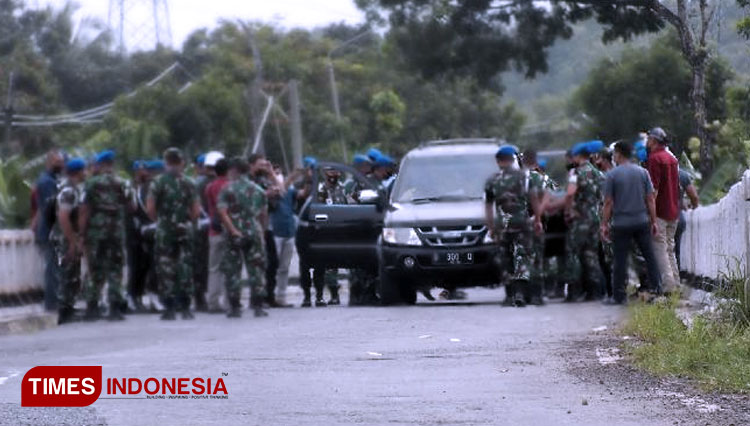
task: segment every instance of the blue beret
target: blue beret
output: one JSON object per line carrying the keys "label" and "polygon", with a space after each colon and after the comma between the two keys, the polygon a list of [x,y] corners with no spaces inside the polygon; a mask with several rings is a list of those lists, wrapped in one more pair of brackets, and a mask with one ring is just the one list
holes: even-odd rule
{"label": "blue beret", "polygon": [[203,165],[205,161],[206,157],[206,154],[201,154],[196,157],[196,163],[200,165]]}
{"label": "blue beret", "polygon": [[66,168],[67,172],[76,172],[85,169],[86,165],[86,163],[84,159],[80,158],[72,158],[66,162]]}
{"label": "blue beret", "polygon": [[539,159],[538,162],[538,166],[543,169],[545,169],[547,168],[548,160],[546,159]]}
{"label": "blue beret", "polygon": [[96,163],[111,162],[115,159],[115,155],[114,151],[110,150],[106,150],[99,153],[96,157]]}
{"label": "blue beret", "polygon": [[390,157],[386,155],[381,155],[381,156],[374,160],[374,165],[378,167],[390,167],[394,165],[395,165],[395,161]]}
{"label": "blue beret", "polygon": [[518,151],[516,147],[512,145],[501,145],[496,153],[496,157],[499,156],[513,156],[518,155]]}
{"label": "blue beret", "polygon": [[384,154],[379,150],[375,148],[370,148],[367,153],[367,157],[369,157],[373,162],[377,162],[378,158],[384,157]]}
{"label": "blue beret", "polygon": [[304,157],[303,162],[304,167],[307,168],[315,168],[317,165],[317,159],[311,156],[306,156],[308,157]]}
{"label": "blue beret", "polygon": [[587,143],[587,152],[590,154],[596,154],[602,151],[605,147],[604,143],[602,141],[598,140],[594,140]]}
{"label": "blue beret", "polygon": [[575,144],[571,150],[571,154],[574,156],[588,153],[588,143],[586,142],[583,142]]}
{"label": "blue beret", "polygon": [[147,161],[145,164],[145,168],[150,171],[157,171],[164,170],[165,168],[165,163],[161,160],[150,160],[152,161]]}
{"label": "blue beret", "polygon": [[371,164],[372,162],[370,158],[366,155],[360,154],[356,154],[353,159],[353,164],[357,165],[366,163]]}
{"label": "blue beret", "polygon": [[135,160],[132,164],[132,170],[137,170],[144,169],[146,166],[146,161],[140,160]]}

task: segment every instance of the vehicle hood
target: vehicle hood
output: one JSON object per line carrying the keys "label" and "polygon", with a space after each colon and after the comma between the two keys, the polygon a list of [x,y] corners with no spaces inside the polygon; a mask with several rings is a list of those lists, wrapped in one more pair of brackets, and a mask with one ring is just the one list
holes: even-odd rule
{"label": "vehicle hood", "polygon": [[389,227],[448,226],[463,226],[484,224],[484,200],[472,200],[470,201],[448,202],[434,202],[421,204],[401,203],[395,203],[390,206],[384,218],[384,226]]}

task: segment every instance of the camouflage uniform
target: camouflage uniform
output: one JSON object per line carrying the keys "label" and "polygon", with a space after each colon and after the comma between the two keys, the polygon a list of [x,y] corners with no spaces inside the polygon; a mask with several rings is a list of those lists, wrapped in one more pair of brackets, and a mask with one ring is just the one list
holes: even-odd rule
{"label": "camouflage uniform", "polygon": [[[70,246],[61,229],[60,224],[56,221],[50,236],[55,245],[60,274],[60,286],[58,292],[58,302],[60,309],[72,310],[81,288],[81,256],[79,252],[72,258],[66,257]],[[77,186],[65,179],[60,186],[56,200],[58,215],[61,210],[70,211],[70,219],[73,231],[77,233],[77,214],[81,199],[81,185]]]}
{"label": "camouflage uniform", "polygon": [[167,172],[157,177],[150,185],[148,197],[153,200],[156,209],[157,221],[154,250],[154,255],[156,266],[156,274],[160,293],[168,309],[178,309],[185,310],[189,309],[191,296],[193,292],[193,264],[194,224],[190,216],[194,204],[198,199],[195,186],[189,178],[180,174]]}
{"label": "camouflage uniform", "polygon": [[196,223],[194,236],[193,257],[193,272],[194,290],[196,302],[196,308],[200,310],[207,310],[207,305],[205,299],[205,292],[207,291],[208,275],[209,239],[207,212],[208,212],[207,201],[205,198],[205,188],[216,178],[211,175],[200,175],[195,180],[195,184],[197,195],[201,202],[202,211],[201,220]]}
{"label": "camouflage uniform", "polygon": [[[601,286],[602,272],[599,264],[598,253],[600,214],[600,208],[602,197],[601,179],[600,172],[588,161],[576,168],[570,177],[570,183],[576,185],[577,190],[574,196],[574,204],[569,216],[571,220],[569,230],[566,236],[566,272],[569,285],[583,286],[582,290],[586,291],[591,299],[601,295]],[[570,292],[575,295],[576,291]]]}
{"label": "camouflage uniform", "polygon": [[[542,284],[545,279],[545,239],[544,235],[533,235],[532,260],[531,278],[532,282]],[[537,188],[539,192],[548,189],[545,184],[545,176],[534,170],[530,170],[528,173],[528,178],[530,181],[530,187]],[[533,216],[533,211],[529,204],[529,214]]]}
{"label": "camouflage uniform", "polygon": [[499,252],[496,262],[499,269],[501,283],[505,283],[509,300],[520,302],[524,300],[523,292],[529,283],[532,266],[532,239],[533,232],[529,213],[530,195],[535,191],[539,190],[531,180],[527,178],[524,171],[507,168],[490,178],[486,184],[485,189],[487,203],[494,203],[496,209],[494,231],[495,238],[499,245]]}
{"label": "camouflage uniform", "polygon": [[[262,231],[264,231],[263,237],[265,245],[266,258],[265,279],[266,301],[270,306],[276,303],[275,295],[276,287],[276,276],[279,266],[279,262],[275,239],[272,230],[270,226]],[[252,176],[251,181],[257,185],[265,192],[274,186],[275,182],[266,174],[261,174]],[[280,202],[281,196],[279,195],[267,199],[269,213],[275,210]]]}
{"label": "camouflage uniform", "polygon": [[86,181],[81,200],[89,209],[89,218],[84,237],[90,277],[90,281],[86,291],[86,298],[90,307],[97,305],[103,285],[108,282],[108,300],[110,308],[124,306],[125,302],[122,292],[124,225],[126,207],[129,205],[129,184],[110,172],[97,175],[92,177]]}
{"label": "camouflage uniform", "polygon": [[229,300],[233,308],[239,307],[242,282],[241,275],[243,260],[249,276],[252,304],[259,308],[266,295],[265,280],[266,253],[264,238],[264,230],[260,222],[260,216],[267,207],[267,199],[264,190],[246,177],[242,176],[228,184],[221,192],[218,199],[217,209],[226,209],[233,224],[242,235],[242,237],[227,235],[228,246],[220,267],[225,277],[225,283]]}
{"label": "camouflage uniform", "polygon": [[[335,185],[331,186],[326,182],[322,182],[318,185],[317,196],[317,201],[328,205],[341,204],[354,204],[353,199],[347,195],[344,185],[337,181]],[[338,283],[338,269],[326,269],[324,273],[324,284],[329,290],[333,299],[338,298],[338,292],[340,287]],[[316,284],[316,294],[322,297],[322,288],[318,289]]]}
{"label": "camouflage uniform", "polygon": [[[350,298],[349,304],[353,306],[370,305],[378,304],[379,302],[377,295],[378,278],[376,274],[371,271],[359,268],[361,269],[351,269],[349,272]],[[353,177],[344,183],[344,193],[348,200],[355,204],[359,204],[355,197],[359,192],[365,189],[365,186],[358,180]]]}

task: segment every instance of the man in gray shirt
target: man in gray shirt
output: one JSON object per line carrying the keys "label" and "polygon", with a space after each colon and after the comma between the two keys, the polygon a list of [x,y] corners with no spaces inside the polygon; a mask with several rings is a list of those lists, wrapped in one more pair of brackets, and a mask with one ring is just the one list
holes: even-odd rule
{"label": "man in gray shirt", "polygon": [[640,289],[655,294],[661,293],[660,276],[653,250],[651,235],[655,235],[658,231],[656,219],[655,198],[654,189],[648,171],[631,162],[633,150],[632,145],[626,142],[620,142],[615,145],[614,161],[619,165],[607,174],[604,192],[605,198],[601,228],[602,237],[608,241],[613,238],[614,265],[613,270],[613,299],[609,302],[613,304],[626,304],[625,282],[627,275],[629,254],[632,242],[634,239],[645,258],[651,289]]}

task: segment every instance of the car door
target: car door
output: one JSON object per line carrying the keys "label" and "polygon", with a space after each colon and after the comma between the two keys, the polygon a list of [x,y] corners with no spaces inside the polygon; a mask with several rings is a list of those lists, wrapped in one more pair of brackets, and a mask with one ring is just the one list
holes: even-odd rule
{"label": "car door", "polygon": [[[320,162],[313,176],[313,189],[312,193],[302,208],[300,215],[300,223],[297,234],[297,246],[302,262],[314,267],[341,268],[364,268],[373,269],[377,267],[376,244],[382,230],[386,199],[385,192],[378,184],[350,167],[342,164]],[[338,170],[342,175],[341,179],[355,179],[363,189],[376,192],[378,197],[368,197],[367,203],[329,204],[324,200],[319,200],[317,194],[318,184],[323,181],[323,170],[329,167]]]}

